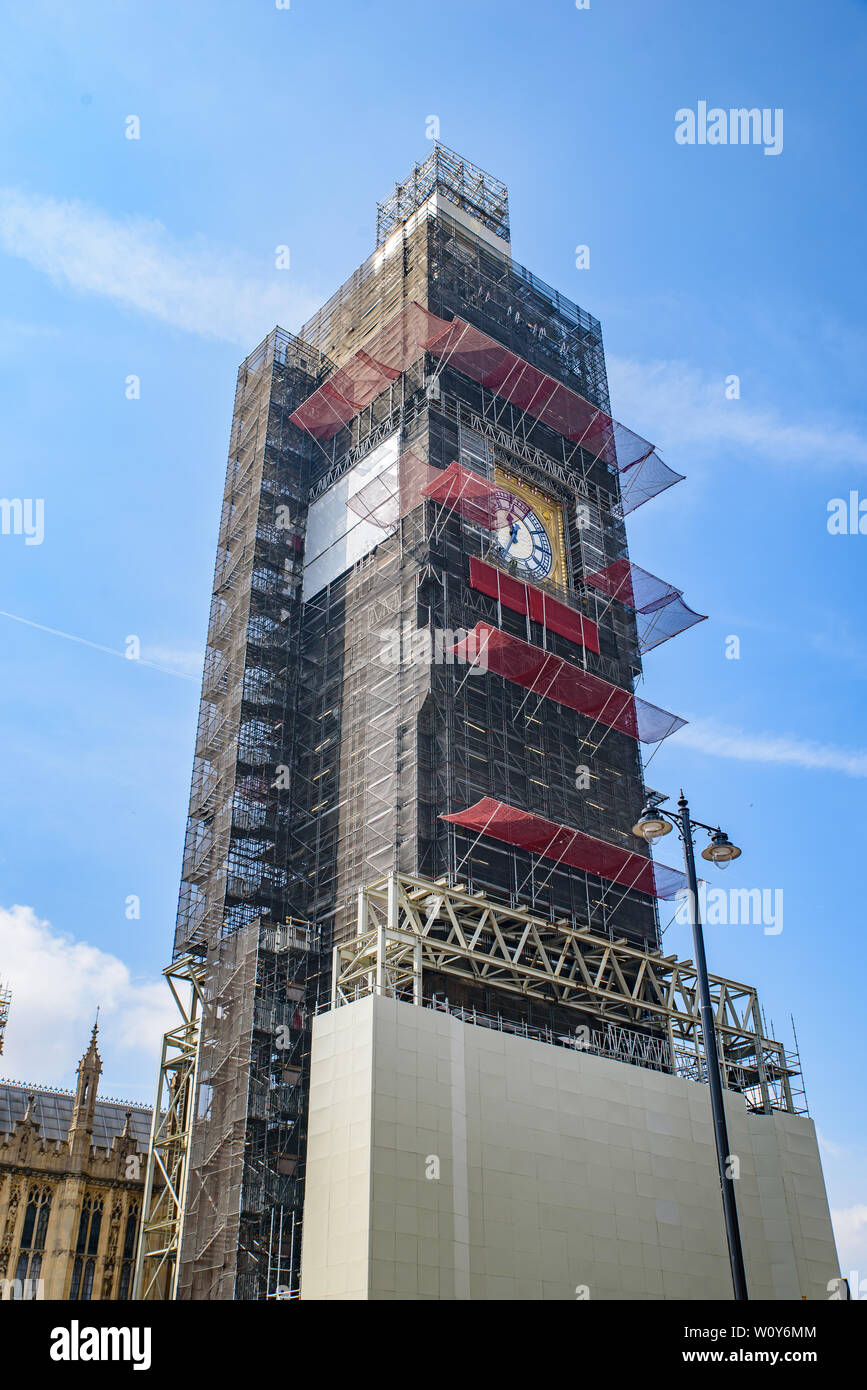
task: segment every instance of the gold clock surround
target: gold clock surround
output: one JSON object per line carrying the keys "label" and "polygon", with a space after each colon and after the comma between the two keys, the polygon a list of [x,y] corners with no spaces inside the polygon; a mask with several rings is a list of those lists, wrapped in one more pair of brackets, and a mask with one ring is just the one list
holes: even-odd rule
{"label": "gold clock surround", "polygon": [[532,509],[544,526],[552,548],[553,564],[548,580],[563,587],[568,587],[568,576],[562,504],[543,491],[496,466],[494,470],[493,480],[527,503]]}

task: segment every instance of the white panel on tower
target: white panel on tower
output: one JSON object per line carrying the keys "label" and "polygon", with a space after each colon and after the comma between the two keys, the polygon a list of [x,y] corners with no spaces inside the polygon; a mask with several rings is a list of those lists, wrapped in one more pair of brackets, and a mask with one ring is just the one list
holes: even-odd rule
{"label": "white panel on tower", "polygon": [[393,478],[395,494],[397,490],[397,465],[400,435],[399,430],[369,453],[310,506],[307,521],[302,593],[302,600],[306,601],[351,567],[393,531],[394,527],[384,528],[364,519],[349,506],[349,500],[375,478],[385,475],[386,482]]}

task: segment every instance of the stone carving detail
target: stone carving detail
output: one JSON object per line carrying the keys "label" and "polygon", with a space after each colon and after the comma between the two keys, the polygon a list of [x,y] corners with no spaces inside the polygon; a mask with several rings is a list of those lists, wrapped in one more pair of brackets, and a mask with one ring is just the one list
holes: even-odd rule
{"label": "stone carving detail", "polygon": [[123,1198],[118,1194],[113,1200],[111,1209],[109,1231],[108,1231],[101,1297],[104,1301],[111,1299],[114,1280],[114,1275],[118,1242],[123,1208]]}
{"label": "stone carving detail", "polygon": [[20,1201],[24,1186],[24,1178],[11,1179],[9,1201],[5,1225],[2,1240],[0,1244],[0,1277],[7,1277],[12,1241],[15,1229]]}

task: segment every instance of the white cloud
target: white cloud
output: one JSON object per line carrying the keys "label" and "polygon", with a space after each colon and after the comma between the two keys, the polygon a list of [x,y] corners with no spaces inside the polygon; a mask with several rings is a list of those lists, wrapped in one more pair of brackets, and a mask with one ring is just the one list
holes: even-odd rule
{"label": "white cloud", "polygon": [[848,1148],[833,1142],[817,1129],[817,1140],[824,1159],[827,1156],[833,1159],[843,1159],[850,1157],[850,1152]]}
{"label": "white cloud", "polygon": [[774,462],[830,465],[867,463],[867,438],[862,432],[814,417],[794,421],[772,409],[757,409],[740,400],[725,400],[724,383],[678,360],[641,363],[627,358],[609,357],[607,363],[612,396],[619,418],[642,420],[642,433],[663,449],[678,453],[687,448],[694,454],[728,445],[751,450]]}
{"label": "white cloud", "polygon": [[52,341],[60,338],[60,330],[52,325],[41,325],[11,318],[7,316],[0,316],[0,361],[18,362],[28,348],[36,352],[44,352]]}
{"label": "white cloud", "polygon": [[680,744],[712,755],[752,762],[784,764],[812,770],[827,770],[841,772],[854,777],[867,777],[867,750],[848,750],[787,736],[753,734],[709,720],[697,720],[689,723],[679,730],[675,736]]}
{"label": "white cloud", "polygon": [[234,253],[217,251],[200,239],[188,242],[174,241],[160,222],[138,217],[115,218],[82,202],[28,194],[16,189],[0,189],[0,247],[10,255],[21,258],[56,282],[79,292],[96,294],[190,332],[239,343],[249,350],[277,323],[287,327],[299,322],[317,307],[311,296],[293,286],[290,272],[273,270],[272,248],[263,248],[262,264]]}
{"label": "white cloud", "polygon": [[[55,931],[49,922],[40,920],[29,906],[0,908],[0,975],[13,994],[0,1070],[8,1078],[67,1087],[74,1085],[74,1068],[85,1050],[96,1013],[100,1009],[100,1050],[104,1065],[102,1093],[149,1099],[155,1085],[160,1041],[163,1032],[177,1020],[166,984],[161,979],[134,980],[122,959],[86,942]],[[129,931],[136,930],[137,923],[129,922]]]}

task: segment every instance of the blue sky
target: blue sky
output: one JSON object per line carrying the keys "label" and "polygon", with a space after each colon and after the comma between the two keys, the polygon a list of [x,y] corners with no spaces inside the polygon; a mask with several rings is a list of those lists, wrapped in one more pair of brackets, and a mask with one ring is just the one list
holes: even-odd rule
{"label": "blue sky", "polygon": [[[154,1038],[168,1015],[158,978],[170,952],[213,558],[237,363],[277,321],[293,330],[373,248],[376,202],[427,153],[427,117],[439,117],[441,139],[509,184],[514,256],[603,320],[614,414],[655,443],[687,480],[633,515],[632,559],[675,583],[709,620],[647,658],[644,695],[692,721],[653,758],[648,782],[674,795],[683,783],[699,819],[723,823],[745,852],[720,885],[783,889],[784,929],[774,936],[753,925],[708,928],[711,969],[756,985],[777,1034],[788,1041],[794,1013],[845,1268],[867,1273],[867,1155],[862,1079],[864,953],[860,883],[866,828],[867,749],[863,721],[867,649],[862,600],[866,536],[827,534],[827,502],[867,488],[867,423],[859,387],[864,365],[863,180],[867,6],[854,0],[736,0],[710,8],[681,0],[596,0],[580,12],[570,0],[425,5],[337,0],[153,3],[32,3],[7,8],[0,85],[0,385],[3,426],[1,495],[44,500],[44,540],[0,534],[3,741],[0,881],[0,973],[15,989],[2,1068],[11,1076],[67,1086],[100,1002],[107,1093],[151,1098]],[[698,105],[783,109],[784,150],[675,143],[675,111]],[[667,949],[690,955],[686,928],[671,926]],[[143,663],[122,657],[128,637],[139,638]],[[575,268],[576,245],[590,246],[590,269]],[[275,269],[275,247],[286,244],[292,269]],[[125,399],[127,376],[140,377],[140,400]],[[125,139],[127,116],[139,116],[140,140]],[[740,399],[725,399],[727,376],[739,376]],[[129,895],[140,898],[140,918],[125,917]],[[739,659],[725,658],[730,636],[740,638]],[[672,836],[659,856],[677,863]]]}

